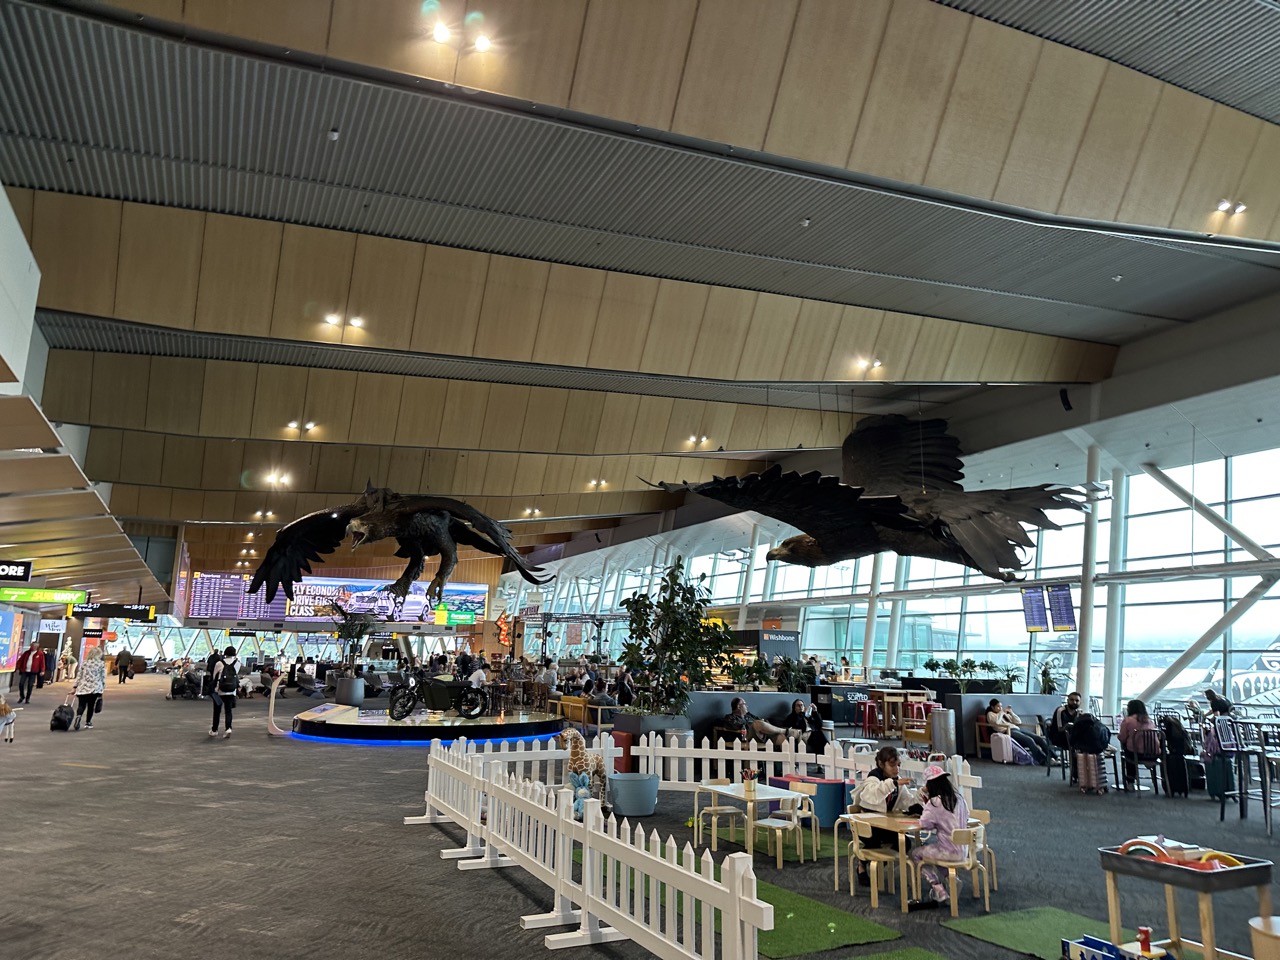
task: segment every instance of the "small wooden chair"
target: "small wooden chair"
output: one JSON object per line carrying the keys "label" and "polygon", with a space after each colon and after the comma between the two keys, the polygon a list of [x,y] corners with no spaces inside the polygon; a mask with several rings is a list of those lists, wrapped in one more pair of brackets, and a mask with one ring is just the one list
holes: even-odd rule
{"label": "small wooden chair", "polygon": [[780,871],[783,866],[783,833],[794,833],[796,837],[796,849],[800,862],[804,863],[803,827],[798,808],[805,795],[797,793],[794,798],[790,797],[779,800],[779,808],[774,815],[756,820],[750,827],[758,834],[761,829],[767,830],[769,854],[776,854],[776,866]]}
{"label": "small wooden chair", "polygon": [[990,887],[989,876],[979,854],[980,846],[974,829],[959,829],[952,832],[952,840],[967,849],[967,858],[959,861],[937,860],[928,855],[929,846],[924,848],[924,854],[919,860],[914,860],[916,888],[920,891],[922,880],[921,868],[926,864],[946,868],[948,873],[950,911],[953,918],[958,917],[957,894],[957,874],[960,870],[969,872],[974,898],[979,896],[978,877],[980,873],[983,881],[984,905],[986,912],[990,913]]}
{"label": "small wooden chair", "polygon": [[[718,821],[721,816],[728,818],[730,833],[730,842],[734,840],[735,835],[734,825],[737,819],[741,819],[746,830],[746,814],[743,808],[730,804],[722,804],[715,793],[703,788],[707,786],[726,786],[733,782],[728,778],[704,780],[694,790],[695,846],[701,846],[703,839],[703,830],[704,818],[710,818],[711,836],[711,851],[717,851]],[[701,797],[704,793],[709,796],[710,802],[703,806],[699,806]]]}
{"label": "small wooden chair", "polygon": [[855,859],[866,864],[870,875],[870,893],[872,909],[878,908],[878,894],[882,878],[880,872],[882,867],[887,868],[884,877],[887,892],[891,893],[895,892],[895,868],[898,861],[898,852],[883,848],[866,848],[864,842],[872,837],[872,825],[861,820],[854,820],[852,824],[853,830],[853,838],[847,846],[847,856],[850,881],[850,896],[855,895],[857,878]]}
{"label": "small wooden chair", "polygon": [[[792,781],[787,784],[790,790],[802,795],[800,801],[795,810],[794,816],[797,821],[808,821],[812,838],[812,850],[814,863],[818,861],[819,829],[819,824],[814,805],[814,798],[818,791],[818,784],[799,781]],[[803,829],[803,823],[799,824]]]}
{"label": "small wooden chair", "polygon": [[974,830],[978,837],[977,842],[982,851],[983,860],[990,878],[991,888],[998,891],[998,883],[996,853],[989,845],[987,832],[991,819],[990,811],[974,809],[969,812],[969,826]]}

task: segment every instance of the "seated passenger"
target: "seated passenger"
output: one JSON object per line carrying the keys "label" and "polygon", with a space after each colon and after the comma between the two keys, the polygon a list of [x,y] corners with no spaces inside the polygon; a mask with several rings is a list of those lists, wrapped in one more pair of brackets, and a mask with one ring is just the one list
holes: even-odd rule
{"label": "seated passenger", "polygon": [[1011,708],[1002,706],[998,699],[993,698],[988,705],[987,722],[993,733],[1005,733],[1030,753],[1035,763],[1039,765],[1048,765],[1054,749],[1043,736],[1028,733],[1022,730],[1018,726],[1022,721]]}
{"label": "seated passenger", "polygon": [[1121,744],[1126,788],[1137,780],[1137,762],[1140,748],[1148,738],[1141,736],[1140,731],[1154,731],[1158,729],[1157,725],[1149,716],[1143,700],[1133,699],[1128,702],[1127,713],[1117,732],[1117,738]]}
{"label": "seated passenger", "polygon": [[789,734],[787,730],[773,725],[748,712],[745,700],[736,696],[731,702],[731,711],[724,719],[722,726],[737,731],[744,742],[752,737],[759,743],[770,741],[779,746],[784,746]]}
{"label": "seated passenger", "polygon": [[372,670],[366,670],[363,675],[365,683],[365,697],[370,698],[379,696],[383,693],[385,688],[382,680],[376,671]]}
{"label": "seated passenger", "polygon": [[[919,801],[914,791],[908,789],[912,782],[910,778],[899,775],[900,756],[895,747],[883,747],[875,756],[876,767],[854,790],[851,797],[851,806],[856,806],[865,812],[888,813],[908,813],[920,809]],[[896,848],[898,841],[896,832],[873,827],[871,837],[863,840],[863,846],[870,848]],[[858,862],[859,883],[864,886],[871,885],[865,863]]]}
{"label": "seated passenger", "polygon": [[[969,814],[963,798],[954,789],[946,772],[941,767],[931,766],[925,770],[925,786],[922,797],[924,804],[920,818],[921,831],[934,831],[930,837],[912,851],[912,858],[918,860],[927,855],[932,859],[947,861],[964,861],[969,851],[952,840],[953,831],[967,828]],[[921,877],[930,884],[933,902],[945,903],[950,899],[937,868],[927,863],[920,868]]]}
{"label": "seated passenger", "polygon": [[792,705],[792,710],[784,722],[784,728],[796,731],[793,735],[803,740],[811,753],[823,754],[829,742],[822,728],[822,721],[814,703],[806,707],[803,700],[797,698]]}
{"label": "seated passenger", "polygon": [[1066,702],[1055,710],[1049,725],[1048,738],[1053,744],[1062,749],[1069,749],[1069,733],[1080,715],[1081,697],[1079,691],[1072,691],[1067,695]]}

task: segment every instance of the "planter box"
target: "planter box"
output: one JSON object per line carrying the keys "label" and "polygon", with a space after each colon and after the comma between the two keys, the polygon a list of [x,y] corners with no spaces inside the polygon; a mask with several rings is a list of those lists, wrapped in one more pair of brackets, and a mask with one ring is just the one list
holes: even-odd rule
{"label": "planter box", "polygon": [[638,739],[648,733],[664,734],[668,729],[691,730],[688,716],[681,715],[634,714],[623,712],[616,712],[613,717],[613,726],[615,730],[632,734]]}

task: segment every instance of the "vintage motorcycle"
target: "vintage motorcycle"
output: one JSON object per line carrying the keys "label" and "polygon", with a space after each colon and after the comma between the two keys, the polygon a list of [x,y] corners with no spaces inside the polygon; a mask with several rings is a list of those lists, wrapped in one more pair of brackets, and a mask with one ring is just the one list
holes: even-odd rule
{"label": "vintage motorcycle", "polygon": [[388,692],[388,713],[393,720],[402,720],[409,716],[420,701],[427,709],[439,711],[455,710],[460,717],[474,719],[484,714],[488,707],[488,698],[483,690],[472,687],[469,682],[445,679],[431,676],[424,667],[418,667],[408,673],[405,682],[393,685]]}

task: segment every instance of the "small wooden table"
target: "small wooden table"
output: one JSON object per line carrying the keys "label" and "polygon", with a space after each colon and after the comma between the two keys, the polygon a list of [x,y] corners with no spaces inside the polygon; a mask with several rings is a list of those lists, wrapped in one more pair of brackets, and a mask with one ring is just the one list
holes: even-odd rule
{"label": "small wooden table", "polygon": [[757,783],[753,795],[748,797],[745,793],[745,785],[741,782],[728,784],[703,784],[701,789],[745,803],[747,816],[745,848],[748,855],[753,855],[754,837],[755,807],[757,803],[777,801],[797,797],[798,794],[788,789],[782,789],[763,784]]}
{"label": "small wooden table", "polygon": [[919,833],[919,818],[890,814],[863,812],[865,813],[844,814],[838,819],[833,829],[835,877],[834,889],[838,891],[840,886],[839,871],[841,856],[839,841],[840,826],[844,822],[852,832],[854,820],[868,823],[872,826],[895,833],[898,837],[898,856],[901,909],[903,913],[908,912],[909,865],[907,854],[907,837]]}

